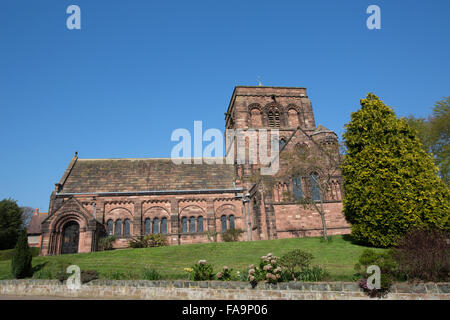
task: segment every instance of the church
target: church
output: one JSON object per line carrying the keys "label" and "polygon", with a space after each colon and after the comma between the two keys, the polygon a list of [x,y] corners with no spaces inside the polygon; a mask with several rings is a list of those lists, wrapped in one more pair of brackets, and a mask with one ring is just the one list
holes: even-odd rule
{"label": "church", "polygon": [[[243,230],[240,241],[249,241],[322,235],[322,216],[315,210],[301,206],[286,194],[291,193],[305,195],[317,193],[309,175],[321,176],[320,160],[308,175],[278,181],[269,187],[249,179],[261,166],[254,164],[239,163],[239,161],[209,164],[184,163],[176,164],[169,158],[156,158],[84,159],[75,154],[50,197],[48,216],[41,223],[41,256],[97,251],[98,239],[107,235],[115,235],[114,248],[127,248],[130,238],[153,233],[165,234],[169,245],[209,242],[211,234],[219,234],[233,228]],[[321,125],[316,126],[313,110],[305,88],[298,87],[235,86],[225,116],[225,129],[243,130],[278,129],[281,154],[286,151],[307,148],[313,151],[324,145],[332,145],[338,154],[338,137],[335,133]],[[328,235],[350,233],[350,227],[342,213],[342,177],[337,167],[326,192],[319,193],[315,199],[323,208]],[[222,241],[219,235],[216,241]]]}

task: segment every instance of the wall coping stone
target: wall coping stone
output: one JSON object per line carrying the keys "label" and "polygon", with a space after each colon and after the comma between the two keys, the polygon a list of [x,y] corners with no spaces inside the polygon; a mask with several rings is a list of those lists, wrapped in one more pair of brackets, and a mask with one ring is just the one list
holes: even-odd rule
{"label": "wall coping stone", "polygon": [[[118,287],[116,286],[142,288],[149,287],[172,288],[220,289],[243,290],[291,290],[311,292],[364,292],[357,282],[303,282],[299,281],[281,282],[274,284],[261,282],[253,288],[249,282],[231,281],[210,281],[160,280],[156,281],[142,280],[92,280],[82,286],[105,286]],[[397,282],[392,285],[390,292],[395,293],[411,293],[424,294],[428,293],[437,294],[450,294],[450,282],[432,283],[419,283]],[[15,279],[11,280],[0,280],[0,287],[13,285],[20,286],[46,286],[48,285],[65,286],[65,282],[61,282],[57,280],[25,279]]]}

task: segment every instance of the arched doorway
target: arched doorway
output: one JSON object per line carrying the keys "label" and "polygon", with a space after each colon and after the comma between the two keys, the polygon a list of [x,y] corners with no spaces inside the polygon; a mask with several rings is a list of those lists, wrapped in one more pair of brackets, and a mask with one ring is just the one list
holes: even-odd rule
{"label": "arched doorway", "polygon": [[61,254],[63,254],[78,253],[79,235],[79,224],[76,222],[73,221],[69,222],[64,226],[62,239]]}

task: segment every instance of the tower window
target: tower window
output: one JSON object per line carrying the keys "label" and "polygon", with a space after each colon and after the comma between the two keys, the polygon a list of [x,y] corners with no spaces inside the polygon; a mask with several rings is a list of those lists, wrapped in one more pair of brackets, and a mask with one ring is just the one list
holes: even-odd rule
{"label": "tower window", "polygon": [[269,127],[280,127],[280,116],[279,111],[275,111],[275,112],[271,110],[271,111],[268,112],[268,115]]}

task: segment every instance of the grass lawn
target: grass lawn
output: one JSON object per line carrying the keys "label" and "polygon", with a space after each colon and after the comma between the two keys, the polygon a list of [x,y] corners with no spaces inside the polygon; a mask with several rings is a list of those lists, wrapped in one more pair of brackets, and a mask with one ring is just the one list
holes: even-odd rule
{"label": "grass lawn", "polygon": [[[102,278],[108,278],[111,273],[118,272],[128,274],[134,278],[138,278],[145,266],[150,265],[156,269],[167,279],[186,279],[187,275],[183,269],[191,266],[203,258],[214,266],[214,271],[218,272],[225,265],[237,271],[244,271],[249,264],[257,264],[260,257],[270,252],[277,256],[281,256],[291,250],[300,248],[313,254],[313,265],[320,265],[326,269],[333,280],[351,281],[354,272],[353,268],[362,252],[366,247],[354,244],[344,236],[333,236],[331,242],[327,243],[321,242],[321,237],[270,240],[247,242],[228,242],[197,244],[138,249],[126,249],[98,252],[33,258],[33,266],[45,264],[44,268],[60,263],[77,265],[83,270],[97,270]],[[10,279],[10,260],[0,262],[0,279]]]}

